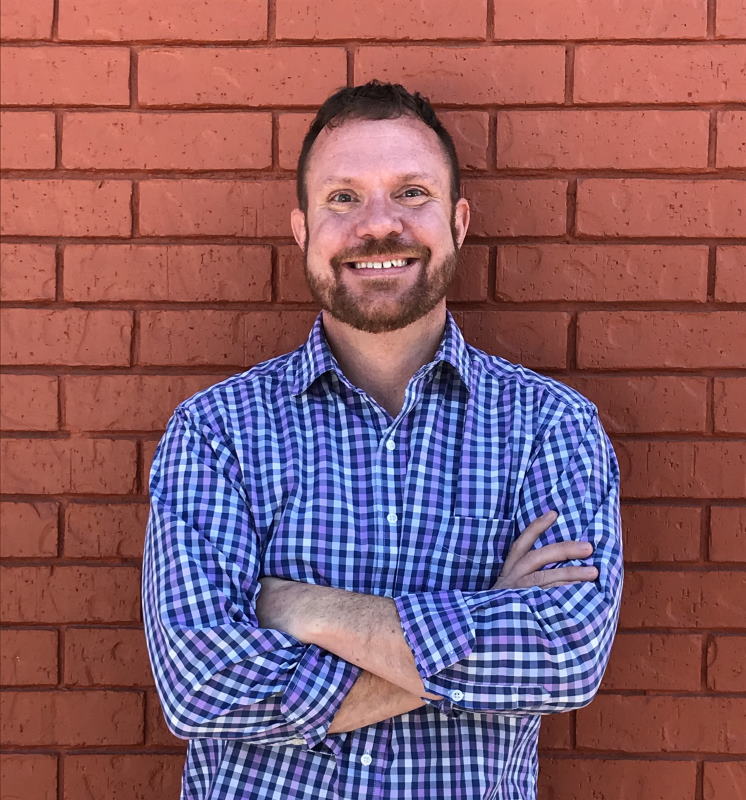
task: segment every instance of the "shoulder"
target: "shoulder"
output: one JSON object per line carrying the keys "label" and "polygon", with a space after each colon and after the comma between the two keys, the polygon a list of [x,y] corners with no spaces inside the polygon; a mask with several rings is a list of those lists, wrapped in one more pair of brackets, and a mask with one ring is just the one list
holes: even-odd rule
{"label": "shoulder", "polygon": [[215,430],[234,429],[243,425],[255,410],[266,406],[267,402],[275,402],[284,396],[290,399],[290,378],[289,373],[299,349],[260,363],[246,371],[232,376],[204,389],[185,399],[175,408],[174,415]]}

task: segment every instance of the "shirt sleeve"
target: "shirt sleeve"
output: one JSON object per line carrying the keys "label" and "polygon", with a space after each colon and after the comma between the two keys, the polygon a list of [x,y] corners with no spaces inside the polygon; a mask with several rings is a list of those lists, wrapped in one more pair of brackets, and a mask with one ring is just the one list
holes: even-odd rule
{"label": "shirt sleeve", "polygon": [[143,612],[148,649],[155,681],[168,727],[177,737],[239,739],[259,744],[296,743],[326,752],[329,744],[328,727],[361,670],[315,645],[306,645],[283,631],[259,627],[254,607],[260,590],[260,544],[248,504],[237,459],[220,437],[179,407],[172,418],[156,452],[150,480],[151,507],[143,561]]}
{"label": "shirt sleeve", "polygon": [[619,498],[619,469],[613,449],[599,421],[595,406],[562,417],[542,440],[529,466],[521,489],[519,507],[515,517],[517,533],[548,510],[557,510],[558,520],[540,536],[534,547],[562,541],[591,541],[595,550],[589,558],[566,563],[597,566],[599,574],[595,582],[576,583],[552,588],[505,589],[468,592],[457,590],[405,594],[395,599],[405,637],[426,690],[444,696],[444,700],[430,702],[446,714],[456,716],[464,710],[477,713],[540,714],[572,710],[590,702],[597,690],[607,664],[618,619],[623,574]]}

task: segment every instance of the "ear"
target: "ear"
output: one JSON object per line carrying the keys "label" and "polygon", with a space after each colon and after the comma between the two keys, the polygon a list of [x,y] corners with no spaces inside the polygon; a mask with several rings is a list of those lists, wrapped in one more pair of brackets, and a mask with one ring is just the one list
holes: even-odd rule
{"label": "ear", "polygon": [[454,226],[459,250],[464,242],[470,219],[470,208],[467,200],[462,197],[457,202],[454,209]]}
{"label": "ear", "polygon": [[307,238],[306,217],[305,213],[300,208],[294,208],[291,213],[291,226],[295,240],[301,249],[305,252]]}

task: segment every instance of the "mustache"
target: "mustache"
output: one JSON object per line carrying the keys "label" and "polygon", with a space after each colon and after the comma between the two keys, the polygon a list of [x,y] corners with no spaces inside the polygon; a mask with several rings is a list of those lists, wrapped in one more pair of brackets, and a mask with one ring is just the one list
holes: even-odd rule
{"label": "mustache", "polygon": [[405,242],[396,237],[386,237],[382,239],[369,239],[359,246],[346,249],[337,254],[330,259],[330,263],[336,268],[342,266],[345,262],[367,260],[373,260],[377,257],[395,256],[403,258],[414,258],[419,259],[426,263],[431,255],[431,250],[424,246]]}

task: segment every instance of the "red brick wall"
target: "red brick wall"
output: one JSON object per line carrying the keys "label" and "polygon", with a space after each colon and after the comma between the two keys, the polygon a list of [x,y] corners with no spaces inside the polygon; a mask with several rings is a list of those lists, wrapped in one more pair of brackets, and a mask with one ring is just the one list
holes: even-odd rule
{"label": "red brick wall", "polygon": [[140,631],[138,587],[148,465],[157,439],[174,404],[196,390],[301,343],[315,314],[289,230],[295,157],[310,113],[333,89],[374,77],[398,80],[431,96],[456,136],[475,219],[451,305],[471,342],[575,385],[598,404],[622,463],[628,572],[620,635],[600,695],[590,708],[546,719],[542,752],[541,800],[721,800],[746,797],[746,563],[746,279],[746,5],[744,0],[575,0],[430,0],[426,3],[313,0],[156,0],[3,0],[2,269],[3,524],[2,798],[54,800],[176,799],[182,749],[161,724]]}

